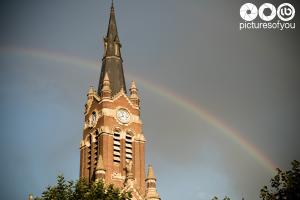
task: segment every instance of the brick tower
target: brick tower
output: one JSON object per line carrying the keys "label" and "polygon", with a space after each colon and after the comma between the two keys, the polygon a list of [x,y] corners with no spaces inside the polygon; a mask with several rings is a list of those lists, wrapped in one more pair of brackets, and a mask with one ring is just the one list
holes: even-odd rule
{"label": "brick tower", "polygon": [[[107,34],[104,40],[104,54],[102,60],[102,67],[97,92],[92,86],[88,91],[84,114],[85,116],[83,136],[80,146],[80,177],[85,178],[89,181],[102,180],[108,184],[112,184],[126,191],[131,191],[133,195],[133,199],[159,199],[159,195],[147,195],[147,191],[153,192],[153,188],[149,190],[146,184],[154,180],[152,177],[146,179],[145,174],[145,138],[142,129],[142,122],[140,118],[140,100],[138,94],[138,90],[134,81],[131,82],[131,86],[127,95],[127,93],[123,68],[123,60],[121,54],[121,45],[118,34],[115,15],[114,6],[112,2]],[[148,184],[151,188],[154,184]],[[151,172],[153,171],[151,166]]]}

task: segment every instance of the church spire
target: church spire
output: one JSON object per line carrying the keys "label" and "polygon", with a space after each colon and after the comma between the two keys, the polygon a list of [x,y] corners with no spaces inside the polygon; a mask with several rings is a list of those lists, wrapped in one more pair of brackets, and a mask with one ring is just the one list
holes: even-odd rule
{"label": "church spire", "polygon": [[148,172],[146,180],[146,196],[145,200],[160,200],[160,198],[156,188],[156,178],[154,174],[152,165],[149,165],[148,170]]}
{"label": "church spire", "polygon": [[148,179],[156,180],[156,177],[155,177],[152,165],[150,164],[148,168],[147,180]]}
{"label": "church spire", "polygon": [[121,55],[121,48],[122,46],[119,39],[117,28],[115,13],[114,4],[112,0],[112,2],[110,12],[109,22],[106,36],[104,39],[104,55],[102,59],[102,66],[99,83],[98,92],[99,96],[101,94],[101,90],[103,86],[104,77],[107,72],[110,81],[111,95],[113,96],[119,92],[120,92],[122,88],[127,94],[126,87],[123,69],[123,61]]}
{"label": "church spire", "polygon": [[119,42],[118,32],[117,29],[115,13],[113,0],[112,1],[110,15],[108,28],[107,33],[107,39],[111,41],[114,41]]}

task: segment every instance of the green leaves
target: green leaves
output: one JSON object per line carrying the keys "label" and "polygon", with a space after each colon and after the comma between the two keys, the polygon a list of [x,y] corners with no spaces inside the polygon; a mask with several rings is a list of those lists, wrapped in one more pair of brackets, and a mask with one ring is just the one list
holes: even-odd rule
{"label": "green leaves", "polygon": [[292,169],[287,171],[283,171],[279,169],[277,169],[277,174],[272,178],[270,182],[271,187],[270,189],[266,186],[263,187],[260,192],[260,198],[263,200],[269,200],[282,199],[291,200],[300,199],[300,162],[295,160],[291,162],[292,166]]}
{"label": "green leaves", "polygon": [[66,181],[62,175],[57,176],[57,184],[53,186],[49,186],[42,194],[42,197],[35,198],[35,200],[131,200],[131,193],[122,193],[119,189],[114,187],[113,185],[105,186],[103,182],[97,182],[89,183],[85,179],[81,179],[75,182],[71,181]]}
{"label": "green leaves", "polygon": [[[260,198],[263,200],[296,200],[300,199],[300,162],[296,160],[295,160],[291,162],[292,168],[291,170],[286,171],[282,171],[282,170],[278,168],[276,169],[277,173],[270,181],[270,188],[267,186],[263,186],[263,187],[260,191]],[[222,200],[230,200],[227,196]],[[218,200],[218,197],[215,197],[211,200]]]}

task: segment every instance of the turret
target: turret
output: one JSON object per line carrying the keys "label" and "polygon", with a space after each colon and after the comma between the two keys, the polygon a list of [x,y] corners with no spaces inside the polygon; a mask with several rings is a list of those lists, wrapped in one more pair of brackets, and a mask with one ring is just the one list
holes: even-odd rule
{"label": "turret", "polygon": [[135,106],[139,106],[139,95],[138,97],[137,90],[138,92],[135,82],[136,81],[132,81],[130,89],[130,99]]}
{"label": "turret", "polygon": [[92,96],[96,94],[96,92],[93,87],[94,86],[90,86],[87,96],[88,96],[88,99],[92,99]]}
{"label": "turret", "polygon": [[156,188],[156,178],[153,171],[152,165],[149,165],[148,170],[148,172],[146,180],[146,195],[145,199],[148,200],[160,200],[160,198]]}

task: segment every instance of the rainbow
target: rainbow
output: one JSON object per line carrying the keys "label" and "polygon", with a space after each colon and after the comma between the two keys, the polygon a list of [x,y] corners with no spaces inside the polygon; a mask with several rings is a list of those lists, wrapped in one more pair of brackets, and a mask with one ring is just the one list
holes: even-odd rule
{"label": "rainbow", "polygon": [[[131,74],[126,73],[131,77],[134,77],[136,81],[140,84],[145,88],[158,95],[166,98],[170,101],[176,104],[193,113],[200,118],[219,130],[224,135],[234,143],[247,152],[259,163],[265,168],[272,173],[276,173],[277,165],[272,162],[266,155],[253,144],[248,141],[243,136],[240,132],[227,124],[222,120],[218,118],[212,114],[206,109],[202,106],[186,98],[175,93],[169,89],[162,86],[156,84],[138,76]],[[75,56],[52,52],[45,50],[26,48],[9,47],[7,48],[0,48],[0,54],[10,53],[14,54],[40,58],[69,64],[81,67],[88,67],[94,70],[99,70],[99,62],[92,62],[88,60]]]}

